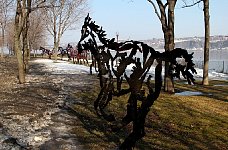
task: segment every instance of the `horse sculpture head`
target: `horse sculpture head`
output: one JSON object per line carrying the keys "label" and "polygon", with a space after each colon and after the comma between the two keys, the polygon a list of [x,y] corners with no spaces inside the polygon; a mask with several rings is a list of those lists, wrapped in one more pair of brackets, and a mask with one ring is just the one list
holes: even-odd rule
{"label": "horse sculpture head", "polygon": [[[94,46],[95,43],[93,42],[97,42],[95,40],[95,35],[93,34],[93,30],[91,29],[93,25],[91,21],[91,19],[89,15],[90,14],[88,14],[84,21],[84,24],[82,26],[81,33],[81,37],[78,43],[77,48],[78,46],[78,51],[81,52],[86,49],[90,48],[91,50],[92,46]],[[87,38],[88,38],[88,41],[87,42],[83,41]],[[90,51],[93,52],[95,51]]]}
{"label": "horse sculpture head", "polygon": [[[116,44],[115,39],[116,38],[114,38],[110,40],[106,38],[106,34],[104,30],[99,26],[95,24],[95,21],[92,21],[91,16],[90,18],[89,14],[88,14],[84,21],[84,23],[82,26],[81,33],[81,37],[78,43],[78,48],[80,53],[83,49],[89,49],[93,55],[97,55],[99,50],[99,47],[102,46],[109,47],[109,49],[111,45]],[[100,46],[98,46],[98,42],[96,41],[99,41]]]}

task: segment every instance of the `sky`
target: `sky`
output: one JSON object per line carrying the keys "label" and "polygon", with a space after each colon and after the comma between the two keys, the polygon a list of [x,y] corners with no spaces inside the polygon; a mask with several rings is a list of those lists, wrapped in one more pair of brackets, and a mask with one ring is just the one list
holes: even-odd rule
{"label": "sky", "polygon": [[[163,33],[161,28],[161,24],[153,9],[152,5],[146,0],[89,0],[89,4],[90,10],[88,10],[92,19],[106,31],[108,38],[116,37],[116,34],[118,34],[120,40],[144,40],[156,38],[163,38]],[[181,8],[183,4],[182,0],[178,0],[175,11],[175,38],[189,37],[200,36],[204,36],[204,30],[203,7],[202,5],[203,4],[188,8]],[[210,23],[211,35],[228,35],[228,17],[226,16],[228,13],[227,9],[228,5],[228,0],[210,0]],[[61,43],[65,43],[76,42],[79,40],[80,36],[81,25],[83,24],[83,19],[77,30],[71,30],[64,33]]]}

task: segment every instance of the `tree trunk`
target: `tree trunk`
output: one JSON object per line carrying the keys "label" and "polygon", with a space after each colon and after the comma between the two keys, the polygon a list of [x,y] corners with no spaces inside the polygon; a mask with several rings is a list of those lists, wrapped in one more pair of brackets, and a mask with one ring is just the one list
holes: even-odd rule
{"label": "tree trunk", "polygon": [[53,30],[54,34],[54,50],[53,54],[54,56],[54,60],[57,61],[57,46],[58,48],[57,43],[57,22],[56,21],[57,19],[55,15],[54,24],[54,32]]}
{"label": "tree trunk", "polygon": [[[165,71],[164,86],[164,90],[165,92],[174,93],[174,85],[172,77],[170,75],[169,71],[170,63],[166,61],[165,64]],[[169,38],[169,36],[170,38],[169,33],[165,33],[165,51],[169,51],[173,49],[172,47],[170,50],[170,45],[169,40],[170,42]]]}
{"label": "tree trunk", "polygon": [[25,77],[24,66],[22,54],[21,50],[20,41],[20,37],[19,39],[16,32],[15,34],[15,49],[16,55],[18,62],[18,73],[19,83],[22,84],[25,82]]}
{"label": "tree trunk", "polygon": [[60,44],[60,40],[63,33],[62,33],[61,29],[62,29],[61,25],[59,25],[59,30],[57,36],[56,49],[56,59],[57,57],[58,49]]}
{"label": "tree trunk", "polygon": [[209,0],[204,0],[204,15],[205,31],[205,38],[204,53],[204,61],[203,76],[203,85],[209,85],[208,71],[209,67],[209,54],[210,38],[210,25],[209,18],[210,20],[209,11]]}
{"label": "tree trunk", "polygon": [[4,33],[5,35],[4,31],[4,27],[2,27],[2,41],[1,54],[2,59],[4,55],[4,40],[5,42],[4,37],[5,39]]}
{"label": "tree trunk", "polygon": [[54,51],[53,49],[54,60],[57,61],[57,52],[58,46],[57,41],[55,36],[54,39]]}
{"label": "tree trunk", "polygon": [[[165,31],[163,29],[165,41],[165,51],[169,51],[173,50],[175,46],[174,45],[174,9],[176,4],[176,0],[168,0],[168,23],[167,27]],[[174,84],[173,79],[170,75],[169,71],[170,63],[166,62],[165,63],[165,72],[164,89],[165,91],[170,93],[174,93]]]}
{"label": "tree trunk", "polygon": [[[28,61],[30,60],[31,56],[31,48],[28,42],[27,55],[28,53]],[[30,63],[28,63],[28,64],[29,64]]]}
{"label": "tree trunk", "polygon": [[25,67],[24,65],[25,72],[27,72],[29,67],[29,60],[30,54],[29,54],[30,52],[28,42],[28,35],[29,21],[29,17],[31,5],[32,4],[28,2],[31,2],[28,0],[27,2],[27,6],[25,2],[24,3],[24,7],[28,6],[27,7],[27,9],[24,8],[23,12],[24,10],[23,18],[24,16],[24,22],[25,22],[23,27],[22,36],[23,50],[22,48],[23,52],[23,59],[24,63]]}
{"label": "tree trunk", "polygon": [[15,18],[15,25],[14,42],[14,46],[16,55],[18,62],[18,73],[19,83],[21,84],[25,82],[25,78],[24,65],[23,61],[21,45],[20,38],[21,33],[22,29],[20,25],[20,19],[22,11],[21,4],[20,5],[20,0],[18,0],[17,3],[17,8]]}
{"label": "tree trunk", "polygon": [[[27,65],[24,64],[28,64],[28,48],[27,37],[28,25],[29,15],[31,11],[31,0],[27,0],[20,1],[22,0],[17,0],[17,5],[15,17],[15,25],[14,42],[14,46],[18,62],[18,67],[19,73],[18,75],[19,79],[19,83],[24,83],[25,81],[25,69]],[[21,33],[22,35],[22,39],[23,49],[22,49],[21,44]],[[22,56],[22,51],[23,50],[23,54]]]}
{"label": "tree trunk", "polygon": [[29,61],[28,56],[29,58],[28,49],[28,38],[27,37],[28,27],[26,24],[25,27],[22,32],[23,38],[22,37],[23,41],[22,44],[23,42],[23,49],[22,47],[23,53],[23,59],[25,67],[24,65],[25,72],[29,71],[28,70],[28,59]]}

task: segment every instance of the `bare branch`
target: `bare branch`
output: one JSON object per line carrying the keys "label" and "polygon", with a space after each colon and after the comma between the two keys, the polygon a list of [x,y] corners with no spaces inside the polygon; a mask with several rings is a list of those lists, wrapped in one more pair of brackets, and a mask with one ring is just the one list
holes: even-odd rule
{"label": "bare branch", "polygon": [[[54,6],[50,5],[46,5],[42,6],[38,6],[31,8],[31,11],[34,11],[38,9],[47,8],[52,8]],[[60,6],[56,6],[54,7],[58,7]]]}
{"label": "bare branch", "polygon": [[197,1],[192,4],[188,5],[186,1],[182,1],[186,4],[181,8],[185,8],[194,6],[198,4],[204,0],[199,0]]}
{"label": "bare branch", "polygon": [[148,0],[149,3],[151,3],[155,11],[155,13],[161,22],[161,17],[154,2],[152,0]]}
{"label": "bare branch", "polygon": [[15,0],[11,0],[11,1],[8,2],[10,3],[7,3],[6,7],[9,7],[14,1]]}

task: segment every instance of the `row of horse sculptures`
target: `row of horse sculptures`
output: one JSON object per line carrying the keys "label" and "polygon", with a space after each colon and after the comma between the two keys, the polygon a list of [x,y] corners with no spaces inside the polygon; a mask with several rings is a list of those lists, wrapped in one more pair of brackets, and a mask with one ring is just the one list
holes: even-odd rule
{"label": "row of horse sculptures", "polygon": [[[66,48],[65,49],[62,47],[58,47],[57,56],[58,56],[62,59],[61,60],[65,57],[69,58],[67,59],[69,60],[67,61],[72,60],[74,64],[75,63],[81,64],[81,63],[85,64],[89,64],[88,61],[88,60],[92,58],[90,58],[90,54],[88,50],[83,50],[83,52],[79,53],[76,47],[75,49],[72,45],[68,44]],[[54,50],[47,49],[43,47],[40,47],[42,57],[44,57],[44,55],[48,55],[48,58],[51,59],[51,58],[54,54]]]}

